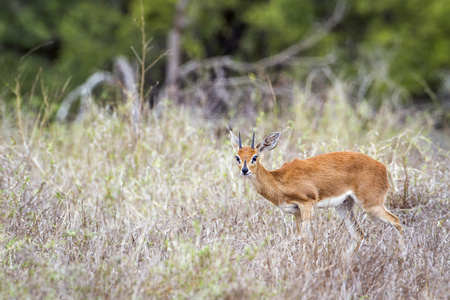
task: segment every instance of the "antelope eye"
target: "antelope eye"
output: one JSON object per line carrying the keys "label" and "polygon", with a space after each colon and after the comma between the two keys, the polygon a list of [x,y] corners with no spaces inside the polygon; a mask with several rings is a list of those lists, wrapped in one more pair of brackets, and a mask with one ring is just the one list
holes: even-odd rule
{"label": "antelope eye", "polygon": [[257,159],[258,156],[256,155],[252,157],[252,163],[255,163]]}
{"label": "antelope eye", "polygon": [[236,159],[238,163],[240,163],[240,159],[237,155],[236,158]]}

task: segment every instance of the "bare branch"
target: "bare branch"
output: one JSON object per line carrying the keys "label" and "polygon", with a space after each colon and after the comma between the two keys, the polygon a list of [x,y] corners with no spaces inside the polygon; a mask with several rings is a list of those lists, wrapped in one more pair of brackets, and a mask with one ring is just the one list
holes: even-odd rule
{"label": "bare branch", "polygon": [[[114,74],[109,72],[100,71],[93,74],[83,84],[72,91],[65,97],[57,113],[57,120],[62,121],[66,119],[68,115],[71,106],[74,101],[81,98],[81,107],[85,108],[91,99],[94,88],[98,85],[104,83],[117,86],[121,89],[124,101],[132,101],[132,122],[134,126],[138,126],[138,124],[140,109],[139,96],[136,87],[136,79],[135,72],[127,59],[123,57],[120,57],[116,59],[114,64],[115,68]],[[81,118],[79,115],[77,119]]]}
{"label": "bare branch", "polygon": [[61,121],[66,119],[71,106],[73,102],[79,98],[81,98],[82,103],[81,106],[84,106],[88,102],[93,90],[98,84],[103,83],[115,84],[116,81],[113,75],[109,72],[104,72],[100,71],[95,73],[89,77],[85,83],[78,87],[67,95],[64,99],[58,111],[56,116],[57,120]]}
{"label": "bare branch", "polygon": [[286,63],[292,58],[300,52],[311,48],[320,42],[332,28],[334,28],[341,20],[344,14],[347,5],[343,2],[338,2],[334,11],[331,17],[321,26],[313,32],[306,38],[302,40],[297,43],[274,56],[266,58],[261,60],[256,63],[259,69],[262,69]]}
{"label": "bare branch", "polygon": [[228,56],[216,57],[204,60],[205,61],[190,61],[180,67],[179,76],[181,78],[185,77],[191,73],[200,69],[209,69],[219,67],[226,68],[238,72],[254,72],[259,70],[281,65],[287,64],[294,60],[296,55],[302,51],[309,49],[318,44],[326,35],[333,28],[342,20],[346,9],[346,3],[339,1],[330,18],[305,38],[301,40],[297,43],[277,54],[273,56],[262,59],[254,63],[246,63],[237,61]]}

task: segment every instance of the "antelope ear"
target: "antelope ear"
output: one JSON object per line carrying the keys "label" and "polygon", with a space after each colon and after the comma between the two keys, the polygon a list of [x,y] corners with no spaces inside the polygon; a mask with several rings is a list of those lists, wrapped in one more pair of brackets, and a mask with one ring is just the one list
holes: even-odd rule
{"label": "antelope ear", "polygon": [[260,152],[266,151],[274,149],[277,145],[278,140],[281,135],[281,132],[277,132],[267,135],[256,147],[256,149]]}
{"label": "antelope ear", "polygon": [[235,136],[232,131],[229,132],[229,136],[232,146],[237,150],[239,150],[239,141],[238,137]]}

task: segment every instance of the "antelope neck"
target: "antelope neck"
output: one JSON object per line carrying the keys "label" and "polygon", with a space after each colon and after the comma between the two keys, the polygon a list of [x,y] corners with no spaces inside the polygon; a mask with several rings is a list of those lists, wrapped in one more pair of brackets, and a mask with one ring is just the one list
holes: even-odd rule
{"label": "antelope neck", "polygon": [[275,205],[279,205],[280,196],[278,195],[277,182],[272,172],[265,169],[263,165],[258,162],[257,163],[257,170],[254,175],[251,179],[251,182],[254,186],[257,192]]}

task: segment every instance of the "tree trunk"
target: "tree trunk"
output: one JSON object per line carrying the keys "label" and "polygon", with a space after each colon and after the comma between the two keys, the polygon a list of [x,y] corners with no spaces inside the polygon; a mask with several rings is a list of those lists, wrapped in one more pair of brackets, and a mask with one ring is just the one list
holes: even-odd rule
{"label": "tree trunk", "polygon": [[178,84],[181,56],[181,41],[182,33],[186,25],[186,20],[185,13],[189,0],[179,0],[178,4],[177,4],[175,13],[173,26],[168,35],[167,42],[167,48],[169,52],[166,68],[166,77],[165,81],[166,89],[166,97],[173,99],[177,97],[179,87]]}

